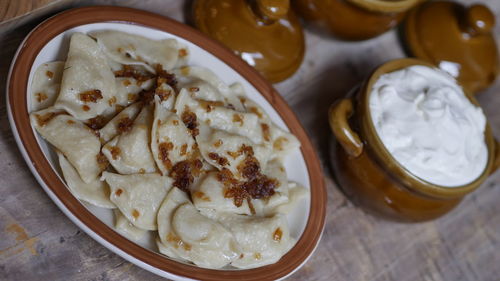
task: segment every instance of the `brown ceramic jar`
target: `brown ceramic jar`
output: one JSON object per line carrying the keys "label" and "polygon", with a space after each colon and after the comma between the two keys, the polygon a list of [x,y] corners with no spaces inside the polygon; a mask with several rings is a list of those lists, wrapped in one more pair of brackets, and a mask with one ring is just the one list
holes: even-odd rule
{"label": "brown ceramic jar", "polygon": [[[489,124],[486,125],[485,140],[488,151],[488,160],[485,170],[477,179],[466,185],[450,188],[432,184],[412,174],[397,162],[386,148],[380,139],[373,124],[369,110],[369,97],[373,85],[381,75],[415,65],[433,66],[426,62],[414,59],[399,59],[388,62],[377,68],[365,82],[353,92],[353,96],[341,100],[331,106],[329,114],[330,126],[337,142],[332,142],[332,160],[336,178],[344,192],[355,202],[369,210],[393,219],[405,221],[422,221],[436,218],[448,212],[458,204],[464,196],[478,188],[485,181],[489,174],[496,170],[500,163],[500,151],[497,143],[494,139]],[[471,95],[467,95],[472,103],[479,106],[477,102]]]}
{"label": "brown ceramic jar", "polygon": [[406,11],[410,9],[422,0],[397,0],[393,1],[383,0],[293,0],[293,6],[298,14],[321,30],[326,31],[341,39],[354,41],[370,39],[383,33],[396,26],[403,18]]}
{"label": "brown ceramic jar", "polygon": [[305,47],[304,37],[302,28],[297,17],[290,7],[290,0],[196,0],[193,6],[193,19],[197,28],[206,34],[217,40],[232,50],[244,60],[260,72],[265,78],[274,83],[282,81],[292,75],[299,67],[304,57]]}

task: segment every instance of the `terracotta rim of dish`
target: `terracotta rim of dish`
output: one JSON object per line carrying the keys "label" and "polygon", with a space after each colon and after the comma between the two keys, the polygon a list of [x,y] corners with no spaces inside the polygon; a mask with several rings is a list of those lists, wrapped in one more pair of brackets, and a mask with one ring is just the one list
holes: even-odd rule
{"label": "terracotta rim of dish", "polygon": [[398,0],[394,1],[386,0],[346,0],[356,5],[374,12],[386,13],[397,12],[403,12],[409,10],[420,2],[426,0]]}
{"label": "terracotta rim of dish", "polygon": [[[379,137],[373,124],[369,110],[369,102],[370,90],[381,75],[414,65],[421,65],[440,70],[430,63],[421,60],[410,58],[403,58],[390,61],[376,68],[362,88],[359,97],[359,108],[361,116],[361,131],[368,144],[370,153],[375,155],[380,165],[387,167],[405,186],[414,191],[428,196],[442,198],[454,198],[463,196],[478,188],[483,181],[488,177],[493,166],[495,154],[495,144],[489,123],[486,124],[485,139],[488,151],[488,159],[485,167],[482,173],[473,181],[465,185],[453,187],[446,187],[430,183],[414,175],[402,166],[391,154],[387,149]],[[476,106],[480,107],[479,103],[464,89],[466,97]]]}
{"label": "terracotta rim of dish", "polygon": [[[275,89],[252,68],[226,48],[191,27],[156,14],[129,8],[105,6],[96,6],[68,10],[48,19],[35,28],[26,38],[18,49],[18,53],[13,62],[8,83],[8,104],[10,108],[11,124],[15,124],[14,132],[19,134],[18,143],[26,152],[26,161],[30,161],[40,178],[75,218],[108,243],[137,261],[144,263],[161,271],[185,278],[211,280],[227,280],[231,279],[250,280],[279,279],[292,273],[305,262],[312,253],[318,243],[324,227],[326,211],[326,190],[324,185],[322,171],[318,158],[306,133],[294,113]],[[302,144],[301,151],[306,163],[309,175],[311,192],[310,210],[307,223],[303,233],[295,246],[275,264],[248,270],[217,270],[201,268],[171,260],[164,256],[141,247],[125,238],[103,223],[83,206],[81,202],[71,194],[45,157],[35,138],[35,134],[30,124],[27,105],[27,89],[29,76],[32,65],[40,50],[54,37],[68,29],[78,26],[100,22],[119,22],[143,26],[163,31],[180,37],[189,41],[212,54],[235,70],[253,85],[275,109]]]}

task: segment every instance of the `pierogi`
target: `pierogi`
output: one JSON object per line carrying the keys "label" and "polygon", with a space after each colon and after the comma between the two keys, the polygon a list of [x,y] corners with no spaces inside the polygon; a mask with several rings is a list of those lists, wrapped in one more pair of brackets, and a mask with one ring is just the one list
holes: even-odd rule
{"label": "pierogi", "polygon": [[261,107],[246,96],[244,87],[237,82],[229,86],[206,66],[187,65],[190,49],[174,39],[155,40],[138,35],[118,31],[104,30],[88,34],[74,33],[71,37],[66,62],[45,62],[35,72],[31,89],[31,124],[41,137],[53,146],[57,153],[63,177],[71,193],[78,199],[102,208],[113,209],[116,231],[132,241],[148,240],[155,241],[158,251],[169,258],[207,268],[253,268],[275,263],[293,247],[297,237],[291,237],[286,216],[309,191],[297,183],[289,181],[284,165],[285,157],[300,148],[300,143],[295,136],[276,125]]}
{"label": "pierogi", "polygon": [[65,62],[61,61],[51,62],[42,64],[36,71],[33,78],[32,87],[31,105],[33,111],[38,111],[46,108],[54,104],[55,101],[58,96]]}

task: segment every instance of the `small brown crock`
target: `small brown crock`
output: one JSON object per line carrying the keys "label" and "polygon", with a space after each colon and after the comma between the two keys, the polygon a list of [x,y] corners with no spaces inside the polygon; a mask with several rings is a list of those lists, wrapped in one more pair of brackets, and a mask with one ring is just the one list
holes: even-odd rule
{"label": "small brown crock", "polygon": [[406,12],[423,0],[398,0],[394,1],[380,0],[294,0],[293,5],[297,13],[322,31],[326,31],[341,39],[353,41],[364,40],[375,37],[383,33],[396,26],[403,18]]}
{"label": "small brown crock", "polygon": [[[388,62],[377,68],[355,93],[354,97],[348,97],[339,101],[331,106],[329,114],[330,126],[338,144],[332,147],[332,159],[336,177],[342,188],[351,199],[370,210],[394,219],[406,221],[420,221],[434,219],[446,213],[452,209],[461,201],[463,197],[476,189],[485,181],[489,174],[497,169],[500,161],[498,146],[494,139],[489,125],[486,126],[485,137],[489,155],[487,165],[483,173],[475,180],[469,184],[457,187],[449,188],[432,184],[413,175],[396,161],[382,143],[374,127],[369,110],[369,96],[373,85],[381,75],[414,65],[434,66],[426,62],[415,59],[399,59]],[[471,103],[479,106],[476,100],[468,94]]]}

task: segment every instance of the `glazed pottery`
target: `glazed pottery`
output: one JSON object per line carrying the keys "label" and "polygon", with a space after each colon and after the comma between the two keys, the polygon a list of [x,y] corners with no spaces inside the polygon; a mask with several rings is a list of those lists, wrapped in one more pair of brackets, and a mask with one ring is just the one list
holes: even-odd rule
{"label": "glazed pottery", "polygon": [[[493,137],[489,125],[486,126],[485,137],[489,156],[486,168],[478,178],[469,184],[451,188],[432,184],[413,175],[396,161],[380,140],[373,124],[369,110],[369,96],[373,85],[381,75],[415,65],[435,67],[431,64],[417,59],[399,59],[388,62],[377,68],[365,82],[353,91],[353,95],[339,101],[331,106],[329,114],[330,126],[336,141],[332,147],[332,159],[336,178],[344,191],[352,200],[371,211],[393,219],[405,221],[420,221],[434,219],[450,211],[461,201],[463,197],[478,188],[492,172],[496,170],[500,161],[498,146]],[[480,106],[473,97],[467,96],[475,106]]]}
{"label": "glazed pottery", "polygon": [[416,57],[428,61],[455,76],[462,86],[472,93],[476,93],[486,88],[495,81],[499,71],[499,55],[492,31],[495,24],[495,16],[486,6],[478,4],[466,7],[458,3],[443,1],[435,1],[422,4],[410,12],[406,21],[404,37],[409,51]]}
{"label": "glazed pottery", "polygon": [[422,0],[401,0],[397,1],[375,0],[293,0],[292,3],[297,13],[307,21],[312,23],[315,27],[322,31],[326,31],[340,39],[354,41],[370,39],[383,33],[396,26],[403,18],[406,12]]}
{"label": "glazed pottery", "polygon": [[299,67],[303,59],[305,48],[303,31],[298,19],[290,8],[288,0],[196,0],[193,6],[193,19],[197,28],[206,34],[222,43],[233,51],[249,64],[257,69],[265,78],[274,83],[281,81],[291,76]]}

